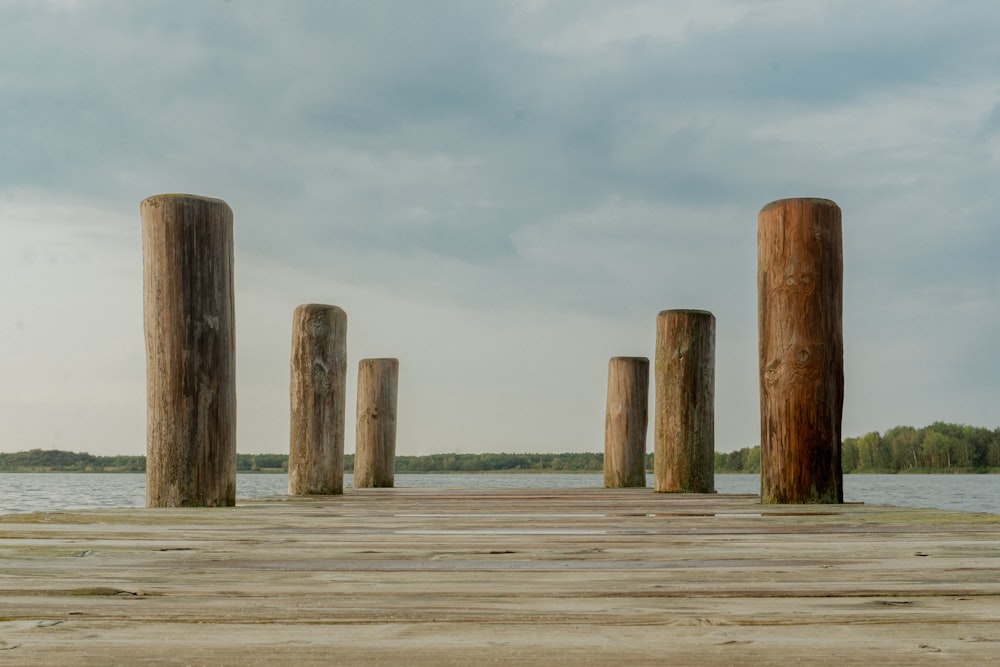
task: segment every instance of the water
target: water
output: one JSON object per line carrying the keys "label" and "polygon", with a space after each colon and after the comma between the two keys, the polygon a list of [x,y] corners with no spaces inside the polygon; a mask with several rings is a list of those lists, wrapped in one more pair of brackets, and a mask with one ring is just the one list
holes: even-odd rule
{"label": "water", "polygon": [[[110,507],[142,507],[145,502],[145,474],[59,473],[0,473],[0,514]],[[1000,475],[844,475],[845,501],[981,512],[1000,513]],[[396,487],[455,488],[597,488],[603,487],[603,475],[599,474],[396,474]],[[240,474],[237,478],[237,499],[282,495],[287,492],[287,474]],[[759,475],[716,475],[716,487],[720,494],[755,494],[759,492]],[[345,486],[350,487],[352,478],[349,474],[345,476]],[[646,482],[650,488],[653,483],[651,475]]]}

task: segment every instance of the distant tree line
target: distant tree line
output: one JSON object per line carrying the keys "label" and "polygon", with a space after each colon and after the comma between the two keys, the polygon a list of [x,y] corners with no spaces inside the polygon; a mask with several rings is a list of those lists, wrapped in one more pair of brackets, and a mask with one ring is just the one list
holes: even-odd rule
{"label": "distant tree line", "polygon": [[0,453],[0,471],[9,472],[145,472],[145,456],[97,456],[85,453],[79,453],[57,450],[32,449],[32,450],[13,453]]}
{"label": "distant tree line", "polygon": [[760,473],[760,445],[744,448],[730,452],[716,452],[714,468],[716,473]]}
{"label": "distant tree line", "polygon": [[[959,473],[1000,472],[1000,428],[992,429],[939,422],[923,427],[897,426],[881,434],[873,431],[862,436],[842,439],[842,466],[845,473],[950,472]],[[730,452],[715,454],[715,472],[760,473],[760,446]]]}
{"label": "distant tree line", "polygon": [[[922,428],[901,426],[890,429],[884,433],[872,432],[859,437],[844,439],[842,443],[842,465],[845,473],[946,472],[1000,472],[1000,430],[938,422]],[[464,454],[453,453],[421,456],[396,456],[396,473],[468,472],[601,472],[603,468],[603,453],[518,454],[504,453]],[[56,450],[33,450],[13,453],[0,453],[0,472],[145,472],[145,456],[100,456]],[[720,473],[760,473],[760,446],[715,453],[715,472]],[[237,472],[279,473],[288,471],[288,454],[237,454]],[[346,454],[344,471],[353,472],[354,454]],[[652,471],[653,456],[650,452],[646,459],[646,471]]]}
{"label": "distant tree line", "polygon": [[[492,454],[439,454],[424,456],[397,456],[395,470],[399,473],[454,472],[554,471],[563,472],[600,472],[603,467],[603,455],[598,453],[512,454]],[[16,453],[0,453],[0,472],[145,472],[145,456],[101,456],[67,451],[35,449]],[[288,454],[237,454],[237,472],[279,473],[288,471]],[[346,454],[344,462],[346,472],[352,472],[354,467],[354,454]]]}
{"label": "distant tree line", "polygon": [[237,472],[257,472],[280,473],[288,471],[288,454],[237,454]]}
{"label": "distant tree line", "polygon": [[493,453],[484,454],[439,454],[423,456],[397,456],[395,469],[396,473],[461,472],[599,472],[603,470],[603,454],[594,453],[521,454]]}
{"label": "distant tree line", "polygon": [[860,437],[844,439],[842,449],[842,459],[844,472],[941,472],[1000,472],[1000,428],[993,430],[965,425],[936,422],[923,428],[900,426],[888,430],[882,434],[871,432]]}

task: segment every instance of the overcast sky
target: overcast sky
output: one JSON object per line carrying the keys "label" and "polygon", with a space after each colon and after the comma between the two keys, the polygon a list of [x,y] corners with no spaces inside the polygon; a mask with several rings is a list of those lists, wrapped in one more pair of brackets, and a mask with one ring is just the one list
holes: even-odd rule
{"label": "overcast sky", "polygon": [[185,192],[225,199],[235,212],[239,452],[287,452],[291,314],[298,303],[330,303],[348,311],[347,452],[353,451],[357,360],[388,355],[400,358],[398,453],[514,451],[602,451],[608,359],[620,355],[653,356],[656,312],[671,308],[706,308],[717,316],[716,449],[726,451],[759,443],[756,296],[756,213],[772,199],[803,196],[830,197],[842,207],[845,255],[844,318],[846,385],[844,436],[941,420],[991,427],[1000,425],[1000,277],[1000,4],[993,2],[652,1],[342,2],[10,0],[0,7],[0,451],[55,448],[104,454],[145,453],[145,380],[139,202],[154,193]]}

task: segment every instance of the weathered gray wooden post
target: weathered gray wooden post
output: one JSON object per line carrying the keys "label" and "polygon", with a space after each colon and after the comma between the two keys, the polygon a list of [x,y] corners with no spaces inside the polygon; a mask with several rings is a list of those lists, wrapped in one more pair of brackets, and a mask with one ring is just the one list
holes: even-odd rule
{"label": "weathered gray wooden post", "polygon": [[714,493],[714,436],[715,316],[708,311],[676,309],[660,311],[656,324],[654,454],[655,492]]}
{"label": "weathered gray wooden post", "polygon": [[645,487],[646,436],[648,421],[649,360],[644,357],[612,357],[609,363],[605,434],[604,466],[604,488]]}
{"label": "weathered gray wooden post", "polygon": [[359,363],[357,395],[356,446],[353,483],[355,488],[388,488],[394,486],[394,474],[396,438],[398,378],[399,361],[393,358],[362,359]]}
{"label": "weathered gray wooden post", "polygon": [[163,194],[141,201],[145,337],[147,354],[147,430],[146,507],[231,506],[235,504],[236,472],[235,329],[233,275],[233,216],[230,207],[222,200],[182,194]]}
{"label": "weathered gray wooden post", "polygon": [[761,502],[766,503],[843,503],[841,455],[841,426],[844,391],[842,315],[842,233],[841,210],[834,202],[823,199],[802,198],[775,201],[761,209],[758,219],[759,360],[761,415]]}
{"label": "weathered gray wooden post", "polygon": [[347,358],[346,344],[347,314],[335,305],[305,304],[297,307],[293,315],[290,393],[290,446],[288,468],[288,495],[331,495],[343,493]]}

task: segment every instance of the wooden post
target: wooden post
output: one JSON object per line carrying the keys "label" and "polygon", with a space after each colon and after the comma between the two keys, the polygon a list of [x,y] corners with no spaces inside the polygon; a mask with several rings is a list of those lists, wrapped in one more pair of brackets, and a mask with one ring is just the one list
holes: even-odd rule
{"label": "wooden post", "polygon": [[147,355],[147,507],[228,506],[235,505],[236,465],[235,330],[233,276],[233,213],[224,201],[191,195],[167,194],[150,197],[141,202],[145,335]]}
{"label": "wooden post", "polygon": [[844,393],[842,315],[842,239],[841,210],[834,202],[823,199],[786,199],[770,203],[761,210],[758,220],[759,353],[761,418],[761,503],[843,503],[841,455],[841,424]]}
{"label": "wooden post", "polygon": [[714,452],[715,316],[706,310],[661,310],[656,321],[654,464],[655,492],[714,493]]}
{"label": "wooden post", "polygon": [[288,495],[334,495],[343,493],[347,354],[346,350],[347,314],[335,305],[305,304],[297,307],[293,315],[290,393],[290,446],[288,474]]}
{"label": "wooden post", "polygon": [[357,397],[357,419],[355,464],[353,482],[355,488],[388,488],[394,486],[394,473],[396,437],[398,373],[398,360],[393,358],[361,359],[359,366]]}
{"label": "wooden post", "polygon": [[645,487],[646,434],[648,422],[649,359],[643,357],[612,357],[609,364],[605,434],[604,466],[604,488]]}

